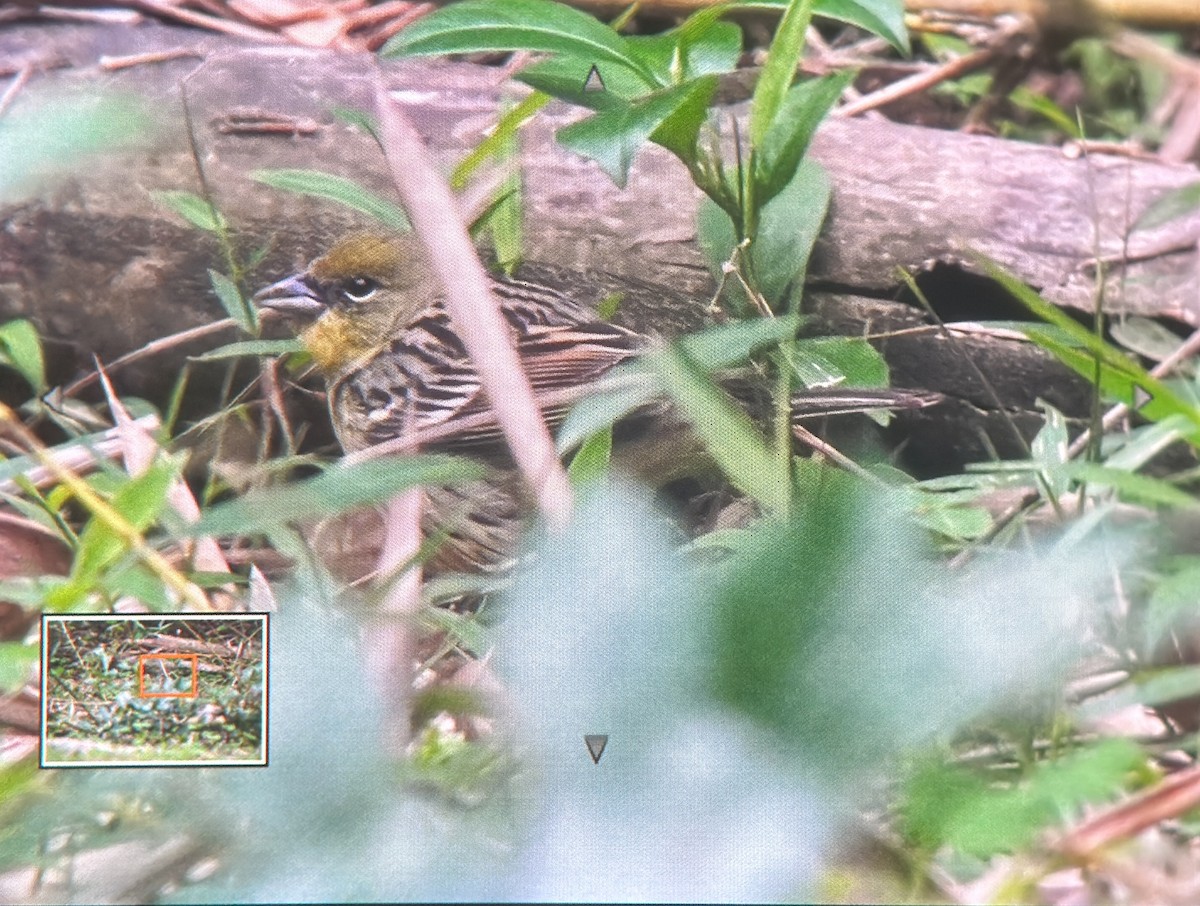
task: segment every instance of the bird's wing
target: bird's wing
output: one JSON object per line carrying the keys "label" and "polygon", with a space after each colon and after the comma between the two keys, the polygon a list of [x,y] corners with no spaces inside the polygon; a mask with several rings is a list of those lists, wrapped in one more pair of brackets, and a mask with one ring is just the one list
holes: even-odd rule
{"label": "bird's wing", "polygon": [[[476,370],[441,305],[429,308],[366,365],[337,404],[357,420],[370,445],[435,428],[442,442],[460,444],[495,441],[500,434]],[[605,322],[554,291],[528,284],[497,281],[493,286],[522,364],[543,414],[551,424],[561,419],[567,408],[560,391],[586,386],[635,353],[642,341],[637,334]]]}
{"label": "bird's wing", "polygon": [[632,357],[644,344],[644,339],[636,333],[599,319],[596,315],[563,295],[545,287],[517,281],[494,281],[493,290],[501,304],[501,312],[508,323],[520,361],[533,389],[535,397],[544,408],[546,395],[568,388],[585,386],[599,379],[618,363]]}

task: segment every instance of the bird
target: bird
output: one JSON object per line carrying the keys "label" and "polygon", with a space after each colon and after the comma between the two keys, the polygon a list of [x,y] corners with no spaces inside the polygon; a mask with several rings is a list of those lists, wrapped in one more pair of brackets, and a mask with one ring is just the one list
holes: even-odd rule
{"label": "bird", "polygon": [[[479,376],[445,308],[444,297],[418,240],[412,235],[357,232],[344,236],[302,270],[260,290],[253,298],[260,307],[277,311],[293,322],[299,341],[324,379],[332,424],[341,448],[348,454],[405,438],[434,437],[420,448],[470,452],[487,460],[495,467],[480,483],[428,490],[422,531],[443,536],[433,562],[452,571],[473,572],[509,563],[530,503],[504,454],[504,446]],[[571,404],[622,364],[633,360],[653,345],[649,337],[608,321],[561,291],[495,274],[489,283],[539,407],[551,428],[561,421]],[[940,401],[941,395],[918,390],[801,391],[793,399],[793,416],[929,406]]]}
{"label": "bird", "polygon": [[[337,439],[348,453],[410,433],[416,435],[435,426],[456,423],[469,426],[489,409],[480,379],[452,325],[425,258],[414,240],[362,232],[341,239],[302,272],[263,289],[255,297],[258,304],[308,322],[298,337],[326,381],[329,406]],[[646,340],[632,331],[604,321],[561,293],[530,283],[497,278],[490,283],[536,397],[543,399],[554,389],[589,385],[642,348]],[[498,428],[492,419],[451,434],[457,444],[498,437]]]}

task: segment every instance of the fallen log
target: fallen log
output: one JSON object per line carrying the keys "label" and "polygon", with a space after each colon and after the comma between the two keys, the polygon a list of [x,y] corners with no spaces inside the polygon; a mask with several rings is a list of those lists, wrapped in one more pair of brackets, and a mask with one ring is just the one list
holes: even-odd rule
{"label": "fallen log", "polygon": [[[389,191],[381,156],[367,133],[335,117],[335,108],[367,110],[375,78],[386,80],[447,168],[475,145],[494,122],[502,102],[525,93],[493,67],[433,60],[378,64],[373,57],[250,45],[219,36],[149,23],[133,28],[72,25],[21,25],[0,32],[0,58],[41,62],[8,116],[31,118],[50,95],[73,97],[97,88],[141,97],[153,112],[153,130],[137,148],[90,159],[63,176],[0,199],[0,318],[32,317],[48,340],[56,380],[64,382],[90,368],[92,352],[108,361],[163,336],[223,317],[206,272],[224,265],[218,244],[155,201],[154,191],[202,189],[188,141],[180,86],[185,86],[204,183],[232,226],[242,255],[267,247],[252,281],[259,286],[309,258],[339,232],[371,222],[343,207],[270,189],[250,178],[260,168],[317,168],[353,178],[383,195]],[[1054,148],[835,116],[823,124],[812,150],[834,183],[831,212],[809,268],[808,310],[821,315],[817,330],[876,331],[928,323],[902,286],[898,269],[911,271],[947,322],[1022,316],[979,272],[971,255],[990,256],[1058,304],[1084,315],[1101,295],[1106,314],[1151,316],[1183,333],[1200,326],[1200,213],[1131,235],[1132,224],[1156,197],[1198,179],[1194,169],[1102,155],[1073,158]],[[597,167],[554,144],[553,132],[580,114],[554,103],[521,133],[527,256],[532,274],[569,288],[586,302],[622,291],[621,317],[633,326],[670,335],[702,325],[715,285],[695,241],[694,216],[700,198],[679,162],[657,147],[640,152],[625,190],[616,187]],[[956,395],[963,408],[918,417],[949,419],[951,435],[913,442],[928,471],[944,471],[987,455],[989,443],[1006,456],[1021,452],[1004,411],[1028,434],[1039,424],[1034,402],[1040,396],[1079,418],[1087,414],[1087,386],[1042,354],[1015,340],[980,337],[956,343],[933,331],[885,341],[897,383],[924,386]],[[160,400],[183,356],[235,338],[232,333],[141,360],[115,376],[124,391]],[[102,56],[182,50],[194,55],[109,72],[99,67]],[[969,353],[995,386],[985,387],[963,353]],[[245,126],[257,117],[275,124],[259,130]]]}

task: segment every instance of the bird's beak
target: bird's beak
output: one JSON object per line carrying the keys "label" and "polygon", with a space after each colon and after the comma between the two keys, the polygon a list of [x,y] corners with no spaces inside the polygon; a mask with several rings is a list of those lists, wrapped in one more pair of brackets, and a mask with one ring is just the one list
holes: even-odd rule
{"label": "bird's beak", "polygon": [[307,280],[304,275],[292,275],[255,293],[254,300],[258,306],[275,310],[289,316],[307,319],[315,319],[325,312],[327,307],[316,290]]}

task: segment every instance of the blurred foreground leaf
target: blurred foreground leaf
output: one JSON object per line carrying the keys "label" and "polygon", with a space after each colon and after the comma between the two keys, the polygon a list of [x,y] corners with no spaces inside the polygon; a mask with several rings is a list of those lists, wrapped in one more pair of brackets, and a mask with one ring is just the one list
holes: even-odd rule
{"label": "blurred foreground leaf", "polygon": [[46,390],[44,362],[41,342],[35,327],[29,320],[17,319],[0,324],[0,365],[8,366],[20,373],[35,394],[41,396]]}
{"label": "blurred foreground leaf", "polygon": [[1127,739],[1109,739],[1087,746],[1059,758],[1038,763],[1025,779],[1008,786],[997,785],[995,778],[950,765],[924,764],[909,778],[903,820],[904,831],[914,840],[931,851],[946,843],[968,854],[984,857],[1029,846],[1044,828],[1078,812],[1084,804],[1102,802],[1121,790],[1131,773],[1146,761],[1138,745]]}
{"label": "blurred foreground leaf", "polygon": [[802,461],[793,519],[761,527],[754,545],[745,547],[722,567],[714,614],[712,691],[717,700],[775,733],[798,761],[830,779],[852,784],[910,747],[934,741],[989,711],[1028,710],[1055,693],[1080,650],[1081,638],[1103,589],[1108,562],[1102,550],[999,552],[975,559],[971,566],[951,573],[936,555],[926,533],[906,509],[911,494],[885,491],[815,461]]}
{"label": "blurred foreground leaf", "polygon": [[212,508],[197,522],[187,527],[188,535],[242,535],[259,532],[296,521],[318,518],[362,506],[382,503],[404,490],[420,484],[449,484],[465,482],[481,476],[482,469],[469,461],[453,457],[429,455],[399,458],[383,457],[347,466],[337,464],[314,478],[252,491],[239,498]]}
{"label": "blurred foreground leaf", "polygon": [[19,104],[0,119],[0,201],[7,200],[34,188],[39,181],[56,176],[75,165],[86,155],[132,145],[144,137],[152,121],[141,104],[131,98],[80,93],[65,97],[49,97],[27,91]]}

